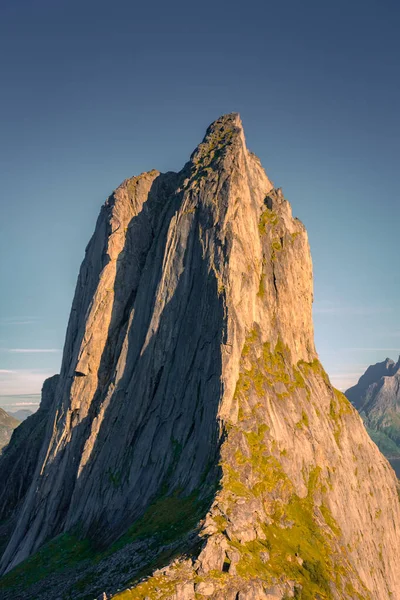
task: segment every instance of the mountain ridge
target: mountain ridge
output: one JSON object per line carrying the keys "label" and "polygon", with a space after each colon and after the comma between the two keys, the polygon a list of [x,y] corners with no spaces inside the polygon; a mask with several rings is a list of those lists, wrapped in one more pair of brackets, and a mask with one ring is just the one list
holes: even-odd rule
{"label": "mountain ridge", "polygon": [[21,422],[33,414],[34,414],[32,410],[26,409],[19,409],[15,411],[7,411],[10,416],[16,419]]}
{"label": "mountain ridge", "polygon": [[371,436],[383,453],[389,458],[400,458],[400,359],[396,362],[387,357],[384,361],[370,366],[360,378],[357,384],[348,389],[345,394],[360,413]]}

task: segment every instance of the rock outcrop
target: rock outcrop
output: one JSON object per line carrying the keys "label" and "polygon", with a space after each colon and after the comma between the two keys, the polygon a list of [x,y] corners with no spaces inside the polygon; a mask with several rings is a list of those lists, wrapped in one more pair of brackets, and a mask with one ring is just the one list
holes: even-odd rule
{"label": "rock outcrop", "polygon": [[[314,349],[312,314],[312,267],[306,231],[280,190],[273,187],[255,156],[247,150],[239,116],[232,113],[214,122],[180,174],[151,172],[125,181],[104,204],[81,268],[67,332],[61,372],[54,388],[35,470],[29,469],[28,484],[16,502],[5,493],[1,502],[15,507],[11,517],[16,523],[0,564],[5,577],[0,583],[3,598],[20,598],[91,597],[129,587],[117,597],[129,599],[151,598],[236,600],[298,598],[399,600],[400,506],[395,475],[367,434],[355,409],[330,383]],[[44,563],[48,571],[37,576],[38,565]],[[53,557],[62,554],[63,572]],[[12,440],[10,452],[25,443]],[[29,589],[20,581],[29,572]]]}
{"label": "rock outcrop", "polygon": [[0,452],[9,443],[12,433],[16,427],[20,424],[20,421],[11,415],[7,413],[4,409],[0,408]]}
{"label": "rock outcrop", "polygon": [[360,413],[371,436],[383,453],[390,458],[400,458],[400,358],[397,363],[387,357],[383,362],[371,365],[361,377],[356,385],[350,388],[344,393]]}

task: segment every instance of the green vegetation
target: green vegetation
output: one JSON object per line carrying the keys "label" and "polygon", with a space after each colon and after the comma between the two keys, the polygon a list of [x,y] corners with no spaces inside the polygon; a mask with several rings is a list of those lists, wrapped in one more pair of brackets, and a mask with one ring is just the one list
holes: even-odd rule
{"label": "green vegetation", "polygon": [[304,412],[306,411],[302,410],[302,417],[299,422],[296,423],[296,427],[297,429],[301,429],[309,426],[309,422],[308,415]]}
{"label": "green vegetation", "polygon": [[99,551],[95,549],[88,539],[82,540],[75,534],[71,533],[63,534],[46,544],[36,553],[18,566],[0,580],[0,590],[27,589],[32,585],[43,580],[47,577],[59,574],[75,573],[78,568],[82,570],[82,576],[74,585],[73,589],[84,591],[87,585],[95,579],[95,568],[98,563],[130,543],[139,540],[147,540],[155,550],[156,559],[154,563],[148,566],[149,572],[154,568],[163,564],[163,557],[157,556],[157,549],[172,543],[184,536],[187,532],[194,530],[205,513],[210,503],[210,499],[199,499],[197,492],[186,497],[176,494],[162,496],[155,500],[142,517],[137,520],[122,537],[117,540],[111,547],[104,551]]}
{"label": "green vegetation", "polygon": [[326,523],[329,527],[335,536],[337,537],[341,535],[341,531],[336,521],[333,517],[331,512],[328,507],[324,504],[321,504],[319,508],[323,516]]}
{"label": "green vegetation", "polygon": [[31,585],[40,581],[49,575],[59,574],[74,569],[77,565],[86,560],[93,560],[95,556],[95,551],[88,540],[81,540],[74,534],[67,533],[59,536],[45,545],[32,556],[11,571],[0,580],[0,591],[16,587],[22,584],[25,590]]}
{"label": "green vegetation", "polygon": [[340,448],[340,440],[342,429],[342,419],[345,414],[350,414],[354,409],[352,408],[350,403],[344,395],[340,391],[333,388],[334,393],[334,397],[331,399],[329,415],[335,426],[334,435],[337,444]]}
{"label": "green vegetation", "polygon": [[282,240],[279,238],[277,238],[272,241],[271,246],[271,260],[274,261],[277,259],[277,253],[281,251],[283,248],[283,237]]}
{"label": "green vegetation", "polygon": [[268,425],[262,424],[258,427],[257,432],[252,431],[244,433],[250,453],[250,457],[243,455],[239,449],[235,454],[235,460],[238,466],[246,464],[250,464],[252,468],[253,476],[257,482],[250,488],[242,484],[240,480],[240,469],[234,469],[228,465],[224,465],[224,475],[228,474],[227,480],[224,479],[224,488],[239,496],[248,497],[252,494],[259,497],[280,487],[283,494],[283,489],[289,482],[278,460],[267,452],[266,444],[264,439],[268,429]]}
{"label": "green vegetation", "polygon": [[[255,494],[275,491],[274,497],[279,499],[274,502],[273,522],[269,525],[260,522],[265,538],[242,544],[233,540],[234,547],[242,554],[236,572],[243,578],[259,577],[266,578],[280,577],[282,574],[298,583],[298,598],[305,600],[314,600],[316,594],[325,599],[331,599],[330,583],[334,580],[335,565],[330,544],[330,537],[340,535],[340,530],[326,504],[320,507],[326,524],[331,529],[331,534],[319,525],[315,517],[315,493],[324,488],[321,478],[321,470],[318,466],[310,472],[308,479],[308,493],[304,499],[293,493],[293,486],[283,471],[278,461],[262,452],[264,458],[258,458],[263,433],[246,437],[250,442],[252,467],[265,474],[262,489],[258,484],[251,490]],[[269,551],[270,557],[267,566],[261,558],[260,552]],[[288,497],[288,502],[281,502],[284,497]]]}
{"label": "green vegetation", "polygon": [[290,235],[290,239],[292,245],[295,241],[297,237],[301,235],[301,232],[299,231],[297,231],[295,232],[291,234]]}
{"label": "green vegetation", "polygon": [[[244,578],[259,577],[267,578],[280,577],[283,573],[287,577],[296,581],[302,589],[302,599],[307,600],[314,600],[316,592],[320,594],[322,598],[331,598],[330,583],[333,579],[333,562],[328,537],[325,531],[320,528],[314,518],[314,511],[313,490],[316,485],[318,474],[311,473],[309,483],[309,492],[306,498],[301,498],[292,493],[287,504],[276,501],[276,510],[274,514],[274,520],[271,525],[261,524],[266,540],[257,540],[243,544],[233,541],[233,545],[241,552],[241,558],[237,566],[237,573]],[[265,550],[269,552],[270,558],[267,565],[261,560],[260,553]],[[281,479],[284,480],[286,476],[281,472]],[[284,525],[290,522],[291,526]]]}
{"label": "green vegetation", "polygon": [[266,208],[261,215],[259,222],[259,231],[260,235],[264,235],[267,231],[268,227],[272,227],[278,224],[279,218],[276,212],[269,209],[270,208]]}
{"label": "green vegetation", "polygon": [[154,538],[157,545],[166,545],[171,543],[190,530],[195,529],[206,507],[204,502],[200,501],[196,492],[186,497],[175,494],[158,498],[147,510],[142,517],[137,520],[120,539],[115,542],[107,552],[109,554],[114,552],[129,543],[137,540]]}
{"label": "green vegetation", "polygon": [[[332,598],[332,585],[343,592],[348,572],[353,572],[344,555],[338,553],[337,542],[341,535],[340,529],[323,497],[329,487],[329,481],[323,479],[321,468],[317,466],[309,472],[304,471],[304,478],[307,485],[307,496],[300,498],[279,459],[288,451],[280,450],[276,442],[270,438],[268,425],[259,421],[260,412],[249,411],[250,406],[257,408],[258,404],[254,404],[255,396],[260,398],[259,406],[263,407],[262,399],[273,391],[277,383],[285,385],[286,393],[278,392],[276,396],[283,400],[297,390],[305,390],[305,401],[310,400],[311,395],[308,380],[317,377],[329,385],[328,377],[318,360],[310,362],[299,361],[296,367],[292,365],[290,350],[279,338],[274,347],[267,343],[262,343],[260,331],[256,327],[249,332],[244,345],[241,371],[235,394],[239,404],[239,422],[230,428],[230,436],[233,441],[232,452],[227,447],[222,465],[224,475],[223,488],[226,492],[249,500],[253,497],[259,498],[268,506],[269,524],[262,522],[257,523],[265,537],[244,544],[234,539],[230,542],[240,553],[241,557],[236,567],[237,574],[243,578],[259,577],[269,581],[283,576],[296,582],[295,597],[304,600],[314,600],[317,594],[322,599],[328,600]],[[353,410],[348,402],[340,392],[334,390],[329,417],[336,423],[339,436],[342,417]],[[309,426],[309,412],[301,408],[301,417],[296,426],[300,430]],[[269,561],[262,560],[260,553],[268,551]],[[352,597],[359,597],[355,590]]]}
{"label": "green vegetation", "polygon": [[386,410],[383,418],[381,414],[379,418],[371,418],[371,413],[368,417],[363,411],[360,413],[367,431],[371,438],[385,456],[389,459],[400,459],[400,421],[399,416],[392,411]]}
{"label": "green vegetation", "polygon": [[234,132],[233,127],[228,124],[221,123],[219,130],[215,127],[213,131],[209,132],[205,139],[198,147],[197,153],[193,158],[193,163],[195,166],[195,170],[191,178],[198,179],[207,176],[212,169],[211,167],[214,162],[222,155],[224,148],[232,143]]}
{"label": "green vegetation", "polygon": [[[116,595],[116,598],[123,600],[142,600],[145,598],[164,598],[169,596],[174,592],[176,583],[174,580],[169,580],[161,575],[156,575],[140,583],[133,590],[126,590]],[[162,596],[158,593],[162,590]]]}
{"label": "green vegetation", "polygon": [[327,385],[331,385],[330,384],[329,378],[323,367],[318,359],[315,359],[311,362],[299,361],[297,366],[302,370],[306,377],[307,377],[312,373],[322,378]]}
{"label": "green vegetation", "polygon": [[364,421],[365,426],[367,431],[371,438],[385,456],[389,458],[400,458],[400,446],[395,443],[387,434],[385,430],[377,430],[371,427]]}
{"label": "green vegetation", "polygon": [[[243,404],[250,389],[254,390],[259,398],[263,398],[268,390],[274,389],[277,384],[284,383],[286,391],[275,392],[278,398],[284,399],[296,389],[304,389],[307,397],[311,395],[301,371],[301,368],[318,368],[312,363],[299,363],[300,369],[292,366],[290,349],[279,337],[273,350],[269,343],[261,343],[259,330],[255,327],[247,336],[243,349],[242,358],[250,359],[250,367],[247,366],[247,360],[241,370],[235,392],[235,396],[239,402],[239,419],[243,420],[244,416]],[[308,426],[307,415],[304,424]]]}
{"label": "green vegetation", "polygon": [[266,275],[263,273],[262,273],[260,278],[259,289],[257,295],[259,297],[263,299],[265,297],[266,289]]}
{"label": "green vegetation", "polygon": [[[308,400],[311,394],[307,380],[312,375],[329,381],[319,361],[292,363],[290,350],[279,337],[274,345],[262,343],[259,329],[255,327],[248,334],[243,349],[240,376],[236,387],[235,396],[239,404],[239,423],[229,425],[229,435],[223,444],[222,457],[223,483],[221,493],[234,504],[240,497],[246,500],[257,499],[267,506],[270,519],[267,523],[261,521],[256,525],[263,533],[256,540],[241,543],[234,537],[228,542],[240,552],[240,559],[236,566],[237,575],[245,580],[256,576],[270,582],[283,576],[296,582],[295,599],[314,600],[317,594],[323,600],[332,599],[331,585],[335,582],[337,589],[344,587],[348,567],[344,557],[337,556],[337,539],[342,533],[323,497],[329,484],[323,477],[320,466],[303,472],[308,494],[300,498],[279,459],[288,453],[270,438],[270,427],[256,416],[255,410],[263,408],[263,398],[272,392],[280,402],[294,392],[302,390],[304,401]],[[0,584],[0,590],[17,588],[23,582],[24,588],[52,574],[72,572],[86,560],[88,566],[75,586],[84,590],[93,577],[98,563],[131,542],[145,540],[149,548],[154,550],[156,560],[139,576],[150,575],[155,568],[169,562],[173,556],[170,552],[160,556],[156,551],[182,539],[187,532],[195,530],[211,503],[211,497],[201,500],[197,492],[185,497],[181,493],[167,494],[165,489],[147,510],[111,548],[103,552],[96,551],[88,541],[80,541],[72,535],[64,535],[51,542],[5,577]],[[172,594],[180,576],[181,563],[177,563],[175,576],[154,575],[136,585],[134,589],[123,592],[117,596],[123,600],[138,600],[144,597],[166,597]],[[335,435],[339,444],[342,417],[353,410],[343,395],[336,390],[331,401],[329,416],[335,425]],[[310,411],[300,405],[298,414],[302,414],[295,427],[299,430],[309,427]],[[228,527],[227,516],[215,515],[213,519],[218,531],[223,532]],[[175,458],[178,459],[182,449],[178,441],[171,439]],[[111,485],[120,486],[121,475],[109,472]],[[219,581],[230,576],[219,571],[206,576]],[[274,391],[278,383],[280,392]],[[270,557],[265,560],[266,551]]]}
{"label": "green vegetation", "polygon": [[[248,498],[251,496],[251,492],[246,485],[241,482],[240,477],[239,471],[228,464],[223,463],[223,470],[224,474],[223,479],[223,488],[239,497]],[[245,463],[246,459],[241,457],[243,455],[237,455],[237,462],[239,465]]]}

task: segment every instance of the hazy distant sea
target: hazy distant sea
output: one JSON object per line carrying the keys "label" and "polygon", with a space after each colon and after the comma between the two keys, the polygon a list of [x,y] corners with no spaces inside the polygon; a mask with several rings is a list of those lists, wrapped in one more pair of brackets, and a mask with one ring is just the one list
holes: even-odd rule
{"label": "hazy distant sea", "polygon": [[392,467],[396,473],[397,476],[400,480],[400,459],[393,459],[389,461]]}
{"label": "hazy distant sea", "polygon": [[0,394],[0,407],[7,411],[14,412],[21,409],[26,409],[30,410],[34,412],[38,409],[40,401],[40,394],[8,395],[4,395]]}

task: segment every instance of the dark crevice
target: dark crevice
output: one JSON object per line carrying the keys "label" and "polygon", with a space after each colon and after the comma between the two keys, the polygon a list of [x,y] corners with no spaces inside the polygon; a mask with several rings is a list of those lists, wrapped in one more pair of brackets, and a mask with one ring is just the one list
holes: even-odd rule
{"label": "dark crevice", "polygon": [[273,277],[273,283],[275,291],[275,295],[278,299],[278,289],[276,276],[274,270],[274,268],[272,273]]}

